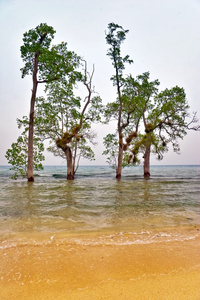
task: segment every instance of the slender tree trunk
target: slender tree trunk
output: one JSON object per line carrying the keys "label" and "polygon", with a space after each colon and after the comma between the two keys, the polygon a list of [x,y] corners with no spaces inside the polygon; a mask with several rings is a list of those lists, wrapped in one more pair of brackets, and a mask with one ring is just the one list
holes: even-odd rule
{"label": "slender tree trunk", "polygon": [[66,147],[65,152],[66,157],[67,161],[67,180],[74,180],[74,172],[73,159],[71,149],[68,147]]}
{"label": "slender tree trunk", "polygon": [[123,154],[123,141],[122,134],[120,131],[119,136],[119,146],[118,159],[118,163],[116,173],[116,179],[121,179],[122,168]]}
{"label": "slender tree trunk", "polygon": [[117,84],[117,88],[118,96],[120,104],[119,106],[118,123],[118,129],[119,141],[118,139],[119,145],[118,160],[118,164],[116,172],[116,179],[121,179],[122,168],[123,154],[123,138],[121,122],[122,107],[122,103],[120,87],[119,78],[118,70],[116,67],[116,74]]}
{"label": "slender tree trunk", "polygon": [[32,92],[30,109],[29,126],[29,130],[28,149],[28,158],[27,175],[29,183],[34,181],[33,168],[33,144],[34,126],[34,110],[36,95],[38,82],[37,81],[38,60],[38,53],[36,53],[35,56],[34,66],[33,75],[33,87]]}
{"label": "slender tree trunk", "polygon": [[149,142],[146,146],[146,147],[144,155],[144,178],[149,178],[150,176],[150,151],[151,145]]}

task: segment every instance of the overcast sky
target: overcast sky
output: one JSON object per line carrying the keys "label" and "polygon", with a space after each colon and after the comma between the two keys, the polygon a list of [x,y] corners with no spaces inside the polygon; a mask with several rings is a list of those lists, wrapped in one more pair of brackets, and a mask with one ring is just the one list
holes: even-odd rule
{"label": "overcast sky", "polygon": [[[20,133],[15,120],[29,114],[32,80],[31,76],[21,79],[20,68],[24,66],[20,56],[20,47],[22,43],[23,33],[43,22],[54,27],[56,33],[53,45],[63,41],[68,43],[68,49],[74,51],[79,55],[84,57],[90,69],[95,63],[95,72],[94,81],[95,89],[102,98],[104,103],[115,100],[116,94],[109,77],[113,74],[111,62],[106,54],[108,46],[105,41],[105,33],[108,23],[113,22],[118,24],[129,30],[126,40],[123,45],[122,50],[124,55],[128,54],[134,60],[134,64],[126,70],[127,74],[131,72],[133,76],[149,71],[152,80],[159,79],[161,83],[160,90],[178,85],[185,89],[191,112],[197,111],[200,118],[200,0],[75,0],[0,0],[0,34],[1,38],[0,57],[0,165],[8,163],[5,157],[6,151],[17,138]],[[181,143],[181,156],[170,151],[160,163],[152,154],[151,164],[200,164],[200,132],[189,132]],[[104,149],[102,139],[114,126],[95,125],[94,128],[98,135],[98,145],[94,150],[96,154],[96,161],[91,164],[105,164],[106,158],[101,155]],[[55,164],[59,165],[66,164],[61,159],[55,158],[52,154],[46,153],[46,159],[45,164],[51,165]],[[82,161],[82,164],[89,164],[89,161]]]}

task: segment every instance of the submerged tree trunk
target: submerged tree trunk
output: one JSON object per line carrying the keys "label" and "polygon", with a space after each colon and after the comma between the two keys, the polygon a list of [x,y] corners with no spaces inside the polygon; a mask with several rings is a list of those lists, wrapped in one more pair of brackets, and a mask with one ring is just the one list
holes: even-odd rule
{"label": "submerged tree trunk", "polygon": [[118,163],[116,171],[116,179],[121,179],[122,168],[123,154],[123,140],[121,132],[119,135],[119,146],[118,159]]}
{"label": "submerged tree trunk", "polygon": [[151,145],[149,142],[146,146],[146,147],[144,155],[144,178],[149,178],[150,176],[150,151]]}
{"label": "submerged tree trunk", "polygon": [[28,148],[28,160],[27,173],[27,177],[29,182],[33,182],[34,181],[33,168],[33,145],[34,127],[34,110],[36,95],[38,82],[37,81],[38,60],[38,53],[36,53],[35,56],[34,66],[33,75],[33,87],[32,92],[30,110],[29,125],[29,129]]}
{"label": "submerged tree trunk", "polygon": [[118,69],[116,69],[117,88],[118,92],[118,96],[120,103],[119,107],[118,122],[118,131],[119,139],[118,141],[119,145],[118,160],[118,164],[116,172],[116,179],[121,179],[122,168],[123,154],[123,138],[121,122],[122,106],[121,94],[120,87],[118,71]]}
{"label": "submerged tree trunk", "polygon": [[66,147],[65,152],[66,157],[67,161],[67,180],[74,180],[74,169],[73,160],[72,153],[70,147]]}

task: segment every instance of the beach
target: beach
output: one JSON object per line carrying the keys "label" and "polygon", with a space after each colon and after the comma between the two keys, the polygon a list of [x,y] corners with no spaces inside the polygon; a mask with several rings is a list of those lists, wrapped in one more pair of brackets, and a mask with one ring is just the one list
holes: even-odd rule
{"label": "beach", "polygon": [[141,299],[200,300],[200,232],[199,203],[200,187],[199,182],[200,166],[164,166],[152,168],[152,176],[150,180],[143,180],[140,168],[124,170],[122,181],[116,181],[112,173],[108,167],[82,167],[73,182],[66,182],[65,167],[48,167],[42,172],[37,175],[34,183],[27,183],[26,179],[10,180],[9,168],[0,167],[0,300],[52,300],[123,299]]}
{"label": "beach", "polygon": [[[114,243],[112,236],[100,237],[96,236],[80,239],[68,238],[68,242],[60,242],[56,239],[44,244],[38,243],[19,245],[0,250],[1,262],[1,269],[0,276],[1,280],[0,299],[31,299],[134,299],[179,299],[196,300],[200,299],[200,264],[199,237],[194,240],[189,240],[181,242],[172,241],[168,242],[160,241],[158,236],[158,242],[146,244],[131,244],[131,238],[126,234],[125,239],[126,243],[117,243],[118,237],[114,237]],[[128,242],[130,238],[130,245]]]}

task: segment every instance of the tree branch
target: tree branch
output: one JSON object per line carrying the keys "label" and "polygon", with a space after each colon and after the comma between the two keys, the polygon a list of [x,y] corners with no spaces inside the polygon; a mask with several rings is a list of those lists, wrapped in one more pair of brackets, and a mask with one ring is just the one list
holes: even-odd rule
{"label": "tree branch", "polygon": [[51,82],[55,80],[59,80],[61,78],[57,76],[53,78],[50,80],[45,79],[47,80],[40,80],[42,81],[38,80],[37,83],[47,83]]}
{"label": "tree branch", "polygon": [[[91,76],[87,71],[87,65],[86,61],[84,61],[85,63],[85,73],[84,82],[83,82],[86,87],[88,91],[88,96],[84,99],[88,99],[87,100],[82,111],[80,121],[80,126],[82,126],[83,118],[84,115],[88,105],[89,105],[91,98],[92,92],[91,83],[92,85],[92,80],[94,73],[94,64],[93,66],[93,70]],[[87,83],[87,78],[89,75],[89,80]]]}
{"label": "tree branch", "polygon": [[200,125],[199,125],[192,127],[188,127],[193,123],[197,123],[198,121],[197,116],[196,118],[197,112],[194,112],[193,114],[193,118],[192,119],[187,125],[187,129],[190,130],[200,131]]}

